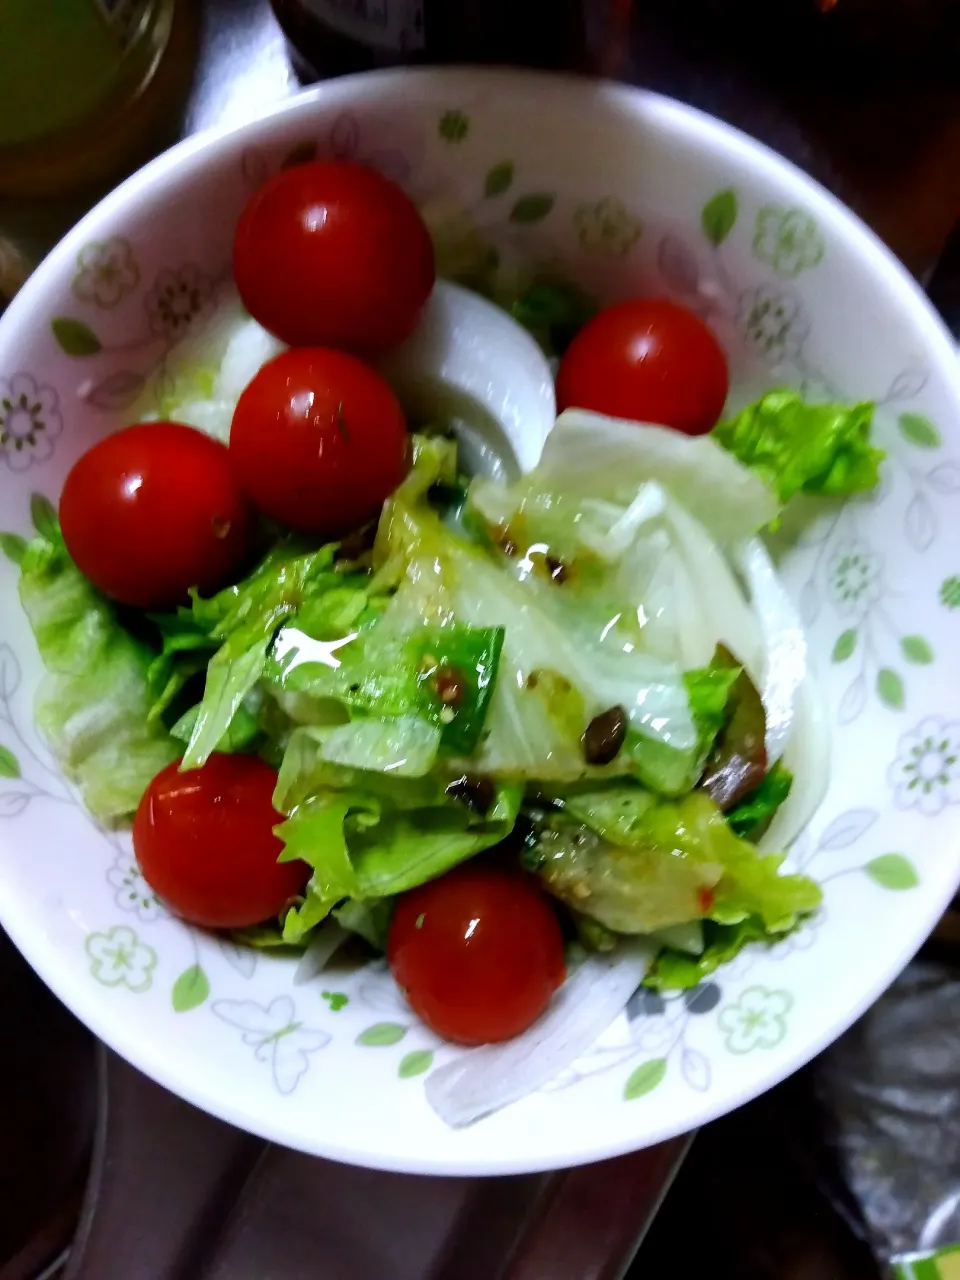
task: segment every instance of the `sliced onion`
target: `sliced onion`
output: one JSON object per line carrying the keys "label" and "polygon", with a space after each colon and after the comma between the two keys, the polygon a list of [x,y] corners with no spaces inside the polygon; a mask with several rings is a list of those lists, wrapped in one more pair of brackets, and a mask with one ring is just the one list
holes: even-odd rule
{"label": "sliced onion", "polygon": [[293,975],[293,985],[303,985],[310,981],[323,971],[337,951],[350,935],[332,916],[322,923],[302,956]]}
{"label": "sliced onion", "polygon": [[828,789],[830,772],[830,737],[826,714],[817,685],[808,673],[796,694],[794,726],[782,758],[794,779],[790,794],[776,813],[769,828],[758,843],[761,852],[784,852],[807,825],[822,803]]}
{"label": "sliced onion", "polygon": [[807,645],[798,613],[782,585],[766,548],[758,538],[750,538],[737,547],[735,558],[748,586],[752,604],[760,625],[766,653],[761,693],[766,717],[766,750],[768,767],[776,762],[784,753],[795,720],[797,693],[807,673]]}
{"label": "sliced onion", "polygon": [[542,1017],[526,1032],[505,1044],[485,1046],[465,1053],[455,1061],[437,1069],[426,1079],[425,1090],[428,1103],[450,1127],[461,1128],[541,1088],[588,1050],[625,1007],[639,985],[658,946],[637,939],[622,943],[613,953],[589,956],[566,981]]}
{"label": "sliced onion", "polygon": [[584,499],[581,504],[581,510],[589,506],[600,507],[609,506],[616,516],[605,532],[583,532],[583,541],[604,561],[612,563],[621,558],[634,541],[640,528],[663,513],[667,502],[663,488],[655,482],[651,481],[640,485],[635,497],[625,511],[600,500]]}
{"label": "sliced onion", "polygon": [[215,395],[234,407],[244,389],[267,362],[286,349],[285,345],[251,318],[236,318],[223,353],[216,382]]}

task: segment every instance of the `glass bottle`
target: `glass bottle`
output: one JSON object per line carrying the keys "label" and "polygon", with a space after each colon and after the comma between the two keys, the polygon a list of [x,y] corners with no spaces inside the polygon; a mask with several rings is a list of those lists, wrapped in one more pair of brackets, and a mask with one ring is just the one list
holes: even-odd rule
{"label": "glass bottle", "polygon": [[171,140],[192,77],[198,24],[195,0],[56,0],[39,6],[38,0],[4,0],[0,46],[0,290],[9,296],[19,279],[90,205],[126,174]]}
{"label": "glass bottle", "polygon": [[299,71],[307,78],[409,63],[501,63],[543,68],[582,68],[586,60],[582,0],[271,0],[274,12],[294,50]]}

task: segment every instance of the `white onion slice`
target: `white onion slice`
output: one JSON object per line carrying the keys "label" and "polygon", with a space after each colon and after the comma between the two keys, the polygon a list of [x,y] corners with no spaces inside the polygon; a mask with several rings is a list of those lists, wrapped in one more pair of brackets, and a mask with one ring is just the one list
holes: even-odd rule
{"label": "white onion slice", "polygon": [[287,349],[285,345],[251,318],[239,319],[235,322],[221,359],[215,387],[215,396],[234,407],[245,388],[268,361]]}
{"label": "white onion slice", "polygon": [[[582,539],[602,560],[611,563],[621,558],[634,541],[640,528],[663,513],[667,503],[666,495],[662,487],[653,480],[640,485],[635,497],[626,510],[620,513],[604,534],[583,532]],[[589,506],[601,507],[602,500],[584,499],[581,504],[581,511]],[[611,507],[614,512],[618,512],[618,507]]]}
{"label": "white onion slice", "polygon": [[819,688],[809,673],[796,693],[794,726],[782,758],[794,779],[790,794],[776,813],[768,830],[758,843],[762,852],[784,852],[807,825],[820,806],[828,789],[830,773],[830,734]]}
{"label": "white onion slice", "polygon": [[766,548],[758,538],[751,538],[740,544],[735,553],[735,559],[746,581],[755,613],[760,623],[766,654],[761,694],[766,716],[766,750],[768,767],[777,761],[783,754],[794,723],[797,694],[807,672],[807,645],[798,613],[782,585]]}
{"label": "white onion slice", "polygon": [[525,1033],[506,1043],[474,1049],[433,1072],[425,1081],[426,1098],[433,1109],[450,1127],[464,1127],[542,1087],[587,1051],[621,1012],[639,985],[658,946],[645,940],[629,940],[607,955],[590,955],[567,980],[540,1019]]}
{"label": "white onion slice", "polygon": [[293,976],[293,985],[304,985],[322,972],[340,947],[350,935],[334,918],[328,918],[320,927],[301,957]]}

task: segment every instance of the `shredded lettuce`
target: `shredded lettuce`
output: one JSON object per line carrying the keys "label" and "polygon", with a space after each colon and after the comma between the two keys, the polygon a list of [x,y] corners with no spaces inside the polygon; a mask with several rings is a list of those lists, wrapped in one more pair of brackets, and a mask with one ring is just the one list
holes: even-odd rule
{"label": "shredded lettuce", "polygon": [[761,783],[726,814],[726,819],[733,830],[741,837],[755,843],[765,833],[777,811],[790,794],[793,784],[793,775],[779,760],[768,772]]}
{"label": "shredded lettuce", "polygon": [[480,814],[440,793],[436,803],[419,807],[391,804],[377,780],[367,777],[372,790],[322,791],[297,807],[292,816],[276,830],[286,844],[281,860],[302,859],[314,869],[302,902],[288,911],[283,924],[284,941],[298,943],[344,899],[362,903],[387,899],[435,878],[466,859],[506,838],[517,820],[523,788],[508,785],[499,787],[487,812]]}
{"label": "shredded lettuce", "polygon": [[767,943],[774,942],[759,916],[748,916],[734,924],[720,924],[707,919],[703,925],[703,945],[698,955],[667,946],[660,951],[644,980],[644,985],[662,991],[689,989],[696,986],[722,965],[735,958],[746,945],[758,942]]}
{"label": "shredded lettuce", "polygon": [[200,767],[225,738],[240,707],[262,678],[275,631],[308,600],[328,590],[342,587],[343,578],[333,570],[336,548],[332,544],[310,552],[294,542],[280,542],[246,579],[208,599],[193,593],[191,607],[159,622],[164,635],[163,653],[152,671],[155,688],[162,686],[153,707],[163,706],[171,688],[184,679],[184,657],[190,670],[200,651],[215,649],[207,664],[205,687],[184,756],[184,768]]}
{"label": "shredded lettuce", "polygon": [[150,696],[147,674],[153,654],[122,626],[112,605],[97,592],[71,561],[57,527],[53,525],[30,542],[20,564],[19,596],[34,633],[46,672],[39,689],[35,708],[38,728],[67,776],[77,783],[87,808],[98,819],[112,824],[132,815],[152,777],[179,755],[178,745],[160,723],[149,720]]}
{"label": "shredded lettuce", "polygon": [[[544,533],[561,556],[591,538],[623,529],[629,542],[647,515],[632,505],[651,482],[667,493],[724,545],[746,537],[767,525],[777,515],[778,505],[765,484],[709,436],[691,437],[664,427],[632,423],[572,408],[561,414],[546,441],[540,462],[535,470],[509,486],[478,479],[471,485],[471,502],[492,523],[509,523],[519,514],[534,534]],[[613,537],[615,555],[623,549]],[[604,544],[600,542],[596,552],[603,557]]]}
{"label": "shredded lettuce", "polygon": [[548,355],[562,355],[580,328],[592,318],[598,308],[594,300],[576,285],[542,276],[534,280],[519,292],[509,305],[509,311],[513,318],[531,333]]}
{"label": "shredded lettuce", "polygon": [[886,454],[869,442],[874,406],[867,402],[851,406],[806,403],[796,391],[785,389],[771,392],[729,420],[719,424],[711,434],[716,441],[765,480],[783,505],[800,492],[831,497],[845,496],[873,489],[879,481],[879,465]]}
{"label": "shredded lettuce", "polygon": [[731,926],[755,915],[771,935],[791,930],[801,915],[818,907],[821,897],[818,887],[804,876],[780,874],[783,857],[760,854],[754,846],[739,838],[706,793],[695,791],[679,801],[665,801],[636,786],[620,785],[591,792],[583,791],[563,798],[563,814],[547,819],[528,856],[549,891],[578,911],[618,933],[651,933],[669,926],[703,918]]}
{"label": "shredded lettuce", "polygon": [[331,913],[343,929],[360,937],[376,950],[385,951],[393,905],[393,898],[382,898],[366,902],[349,899]]}
{"label": "shredded lettuce", "polygon": [[[595,950],[620,949],[623,935],[648,935],[660,950],[651,985],[690,987],[751,940],[778,938],[820,903],[818,888],[754,846],[790,790],[791,774],[779,764],[763,775],[764,705],[758,693],[768,658],[763,631],[729,560],[731,549],[775,520],[783,503],[798,491],[840,495],[873,485],[881,453],[868,443],[870,407],[806,406],[793,392],[777,392],[702,439],[571,410],[559,419],[537,468],[513,484],[476,481],[463,494],[453,441],[438,435],[416,437],[412,470],[384,507],[372,547],[358,553],[282,537],[242,581],[155,618],[155,649],[140,642],[72,565],[56,529],[48,530],[22,553],[20,592],[48,671],[37,712],[41,728],[93,812],[109,821],[131,815],[152,775],[183,751],[185,768],[200,767],[214,751],[257,751],[276,766],[281,859],[306,861],[311,880],[280,919],[241,933],[256,947],[301,946],[327,917],[382,948],[394,898],[506,839],[524,811],[525,858]],[[540,283],[518,300],[525,322],[555,343],[584,300]],[[586,749],[593,720],[622,711],[621,731],[608,757]],[[264,347],[252,330],[234,354],[238,367],[261,358]],[[749,763],[737,788],[714,795],[712,777]]]}
{"label": "shredded lettuce", "polygon": [[266,669],[267,679],[289,694],[301,695],[301,714],[310,715],[308,698],[323,704],[340,703],[346,712],[386,716],[416,716],[437,728],[437,747],[468,755],[476,747],[489,709],[503,641],[503,628],[476,628],[453,623],[444,626],[424,625],[412,627],[393,610],[341,637],[333,647],[326,641],[316,641],[302,630],[302,613],[277,635]]}

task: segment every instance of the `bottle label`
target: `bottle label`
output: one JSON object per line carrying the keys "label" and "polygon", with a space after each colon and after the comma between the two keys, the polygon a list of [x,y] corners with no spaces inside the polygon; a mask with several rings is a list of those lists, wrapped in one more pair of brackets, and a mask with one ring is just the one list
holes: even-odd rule
{"label": "bottle label", "polygon": [[374,48],[398,52],[408,52],[424,49],[423,0],[299,0],[305,8],[339,34]]}

